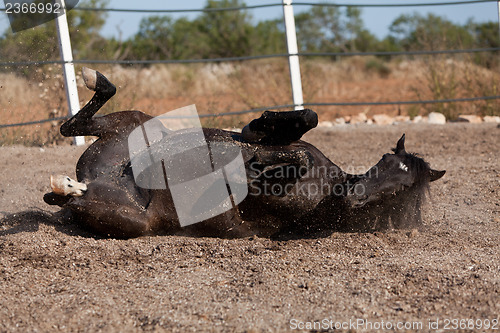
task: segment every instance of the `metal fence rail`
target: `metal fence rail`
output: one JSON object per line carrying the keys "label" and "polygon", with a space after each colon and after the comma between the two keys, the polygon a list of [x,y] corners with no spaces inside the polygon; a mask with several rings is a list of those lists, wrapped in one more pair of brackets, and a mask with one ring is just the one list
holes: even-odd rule
{"label": "metal fence rail", "polygon": [[[487,96],[463,98],[431,100],[411,101],[398,101],[376,102],[337,102],[315,103],[304,103],[299,106],[311,107],[312,106],[373,106],[396,105],[436,104],[443,103],[468,102],[486,100],[491,100],[500,99],[500,95],[494,96]],[[226,112],[215,114],[200,114],[199,117],[202,118],[218,117],[239,115],[251,113],[262,112],[268,110],[287,108],[293,108],[299,105],[293,104],[288,104],[284,105],[276,105],[265,107],[236,111]],[[59,117],[27,122],[7,124],[0,124],[0,129],[5,128],[35,125],[49,122],[69,119],[71,117],[67,116],[65,117]]]}
{"label": "metal fence rail", "polygon": [[[338,57],[361,56],[401,56],[424,55],[455,54],[490,52],[496,52],[500,51],[500,47],[495,48],[456,49],[450,50],[434,50],[412,51],[397,51],[355,52],[306,52],[263,55],[217,58],[195,59],[176,59],[154,60],[90,60],[84,59],[70,61],[74,64],[110,64],[133,65],[168,64],[184,64],[201,63],[224,62],[229,62],[264,59],[277,58],[285,58],[290,56],[313,57]],[[48,61],[0,62],[0,67],[10,67],[55,64],[62,64],[69,63],[61,60],[48,60]]]}

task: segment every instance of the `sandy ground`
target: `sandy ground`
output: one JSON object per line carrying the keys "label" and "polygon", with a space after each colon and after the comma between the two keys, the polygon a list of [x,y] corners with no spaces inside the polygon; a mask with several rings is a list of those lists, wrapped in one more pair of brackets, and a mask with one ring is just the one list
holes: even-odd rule
{"label": "sandy ground", "polygon": [[[231,240],[169,236],[145,237],[128,240],[102,239],[84,231],[76,225],[60,223],[53,216],[55,209],[44,204],[41,197],[49,190],[49,174],[74,174],[75,163],[83,149],[69,146],[40,149],[16,146],[0,148],[0,331],[94,331],[116,332],[139,331],[192,331],[283,332],[297,327],[314,328],[318,331],[344,324],[344,328],[368,331],[372,328],[420,328],[431,332],[436,326],[441,331],[458,327],[479,331],[479,325],[500,317],[500,128],[492,124],[458,124],[438,125],[414,124],[382,127],[363,125],[314,130],[304,138],[314,144],[342,168],[371,166],[396,143],[397,139],[406,131],[406,150],[418,152],[435,168],[448,170],[445,177],[431,185],[431,199],[426,206],[423,227],[418,230],[397,230],[380,233],[335,233],[328,238],[275,241],[255,237]],[[452,319],[474,319],[467,322],[446,321]]]}

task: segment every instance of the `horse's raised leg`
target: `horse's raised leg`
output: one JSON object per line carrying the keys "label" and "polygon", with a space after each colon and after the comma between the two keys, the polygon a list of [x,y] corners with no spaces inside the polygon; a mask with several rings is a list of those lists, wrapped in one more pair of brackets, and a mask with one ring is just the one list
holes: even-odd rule
{"label": "horse's raised leg", "polygon": [[105,130],[99,122],[92,118],[100,109],[116,92],[116,87],[102,74],[94,70],[84,67],[82,73],[86,86],[90,89],[95,91],[95,93],[91,100],[75,115],[62,125],[59,132],[66,137],[87,135],[88,136],[101,136],[102,131]]}

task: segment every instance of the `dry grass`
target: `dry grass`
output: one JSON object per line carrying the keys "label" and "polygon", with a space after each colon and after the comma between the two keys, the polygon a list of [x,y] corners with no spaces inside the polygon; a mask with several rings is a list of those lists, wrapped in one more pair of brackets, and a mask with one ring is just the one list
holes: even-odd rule
{"label": "dry grass", "polygon": [[[107,103],[101,113],[135,109],[154,115],[158,115],[189,104],[196,104],[199,114],[217,113],[292,103],[287,60],[283,59],[273,59],[234,63],[178,65],[174,64],[145,67],[128,67],[101,65],[93,67],[104,73],[118,88],[118,94]],[[499,90],[500,72],[474,65],[466,59],[420,58],[412,61],[396,59],[388,63],[372,57],[351,57],[333,61],[323,58],[302,60],[301,67],[305,102],[382,102],[386,101],[451,98],[500,94]],[[38,69],[35,79],[29,80],[7,73],[0,73],[0,124],[31,121],[67,115],[67,107],[60,66],[43,66]],[[339,116],[363,112],[369,115],[380,113],[417,115],[435,111],[444,112],[450,119],[461,113],[485,115],[499,114],[499,102],[494,100],[481,102],[408,106],[330,106],[312,107],[319,113],[321,120],[331,120]],[[41,125],[0,129],[0,145],[17,143],[31,145],[53,144],[72,141],[60,137],[57,130],[60,123],[54,122]],[[240,126],[255,116],[254,113],[241,116],[205,118],[202,123],[206,126],[221,127]],[[92,93],[83,86],[83,80],[77,75],[81,106],[89,100]],[[77,73],[81,72],[81,67],[76,67]]]}
{"label": "dry grass", "polygon": [[[417,85],[412,88],[415,93],[421,100],[428,99],[450,99],[481,96],[491,96],[500,95],[500,76],[498,70],[490,70],[463,59],[459,60],[450,58],[430,58],[426,61],[422,61]],[[500,104],[498,100],[487,100],[485,101],[478,101],[471,103],[450,103],[428,104],[423,105],[423,113],[436,112],[443,113],[447,119],[454,120],[461,114],[474,114],[482,116],[500,114]]]}

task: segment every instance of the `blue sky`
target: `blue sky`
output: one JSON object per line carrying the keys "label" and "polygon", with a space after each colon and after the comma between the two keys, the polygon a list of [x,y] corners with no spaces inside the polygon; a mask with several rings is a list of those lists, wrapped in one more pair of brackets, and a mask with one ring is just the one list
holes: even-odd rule
{"label": "blue sky", "polygon": [[[477,22],[498,21],[498,10],[496,2],[446,6],[416,7],[362,8],[362,17],[366,27],[379,38],[384,37],[388,34],[388,28],[392,21],[401,14],[418,12],[424,15],[431,13],[445,17],[457,23],[463,24],[470,18]],[[137,13],[125,13],[109,12],[107,22],[102,31],[103,35],[107,37],[113,36],[125,39],[137,32],[141,18],[153,14]],[[206,0],[165,1],[149,0],[136,1],[130,0],[111,0],[108,7],[113,8],[146,9],[198,9],[204,7]],[[433,2],[433,0],[350,0],[322,1],[326,2],[344,4],[359,4],[374,3],[393,4],[427,2]],[[255,21],[278,18],[282,18],[282,10],[279,6],[270,8],[256,9],[250,11]],[[246,5],[254,5],[274,3],[279,3],[281,0],[245,0]],[[0,12],[0,32],[8,28],[8,20],[6,14]],[[297,6],[293,9],[297,12],[310,9],[309,6]],[[187,14],[174,14],[173,17],[185,16],[194,17],[199,14],[193,13]],[[320,2],[323,0],[300,0],[300,2]],[[453,0],[443,0],[444,2]]]}

